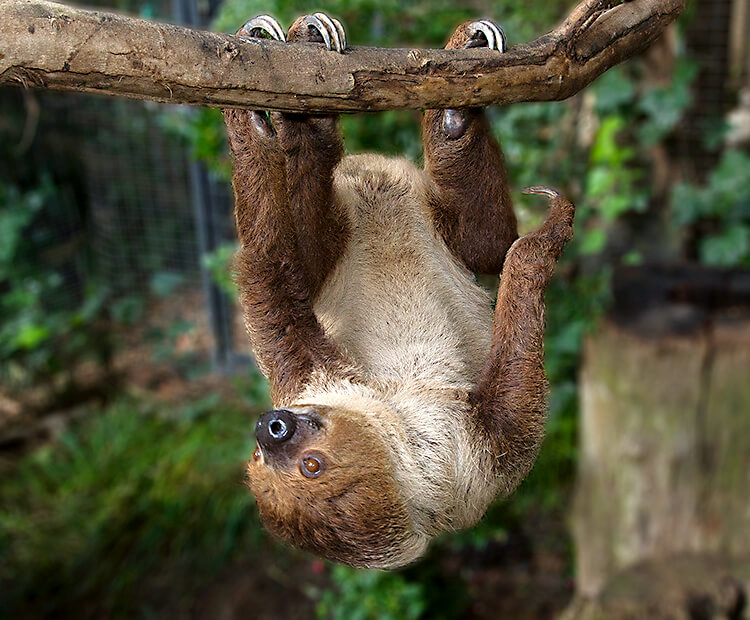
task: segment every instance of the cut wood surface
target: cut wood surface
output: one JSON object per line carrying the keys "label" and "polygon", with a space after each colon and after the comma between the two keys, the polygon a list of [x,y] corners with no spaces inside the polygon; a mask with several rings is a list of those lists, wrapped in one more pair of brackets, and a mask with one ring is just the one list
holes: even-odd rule
{"label": "cut wood surface", "polygon": [[[613,576],[637,563],[661,560],[685,553],[710,554],[750,558],[750,381],[750,315],[747,308],[738,306],[704,314],[703,323],[658,337],[654,330],[645,333],[634,325],[623,327],[607,321],[585,341],[580,383],[581,405],[579,463],[576,500],[573,513],[578,593],[590,599],[600,596]],[[684,328],[683,318],[691,312],[700,313],[700,308],[678,301],[643,311],[643,322]],[[663,618],[644,609],[628,618]],[[676,614],[669,618],[687,618],[691,616]]]}
{"label": "cut wood surface", "polygon": [[513,47],[503,54],[486,49],[454,50],[392,49],[353,47],[340,54],[312,45],[285,43],[266,40],[243,42],[235,36],[196,30],[98,11],[86,10],[38,0],[0,0],[0,84],[91,92],[179,104],[272,109],[290,111],[338,111],[343,112],[476,106],[531,101],[562,100],[576,93],[609,68],[639,52],[663,32],[684,8],[684,0],[634,0],[630,2],[587,0],[578,5],[556,30],[530,43]]}

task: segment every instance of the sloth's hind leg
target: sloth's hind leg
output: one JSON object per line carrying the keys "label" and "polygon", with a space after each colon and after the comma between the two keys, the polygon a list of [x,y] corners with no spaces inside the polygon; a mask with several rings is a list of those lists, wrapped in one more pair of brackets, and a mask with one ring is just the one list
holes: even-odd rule
{"label": "sloth's hind leg", "polygon": [[[513,211],[501,149],[491,132],[482,108],[456,110],[429,110],[425,112],[422,126],[425,157],[425,168],[432,180],[431,208],[435,226],[451,250],[470,269],[478,273],[497,273],[501,270],[506,251],[517,236],[517,224]],[[448,49],[487,47],[503,52],[505,48],[505,40],[501,30],[487,19],[463,24],[457,28],[446,45]]]}
{"label": "sloth's hind leg", "polygon": [[546,397],[547,385],[543,365],[544,307],[544,291],[565,245],[572,235],[574,207],[566,198],[547,188],[529,188],[526,193],[544,194],[550,199],[551,205],[546,221],[538,230],[517,240],[508,251],[498,293],[491,349],[479,382],[471,398],[479,426],[485,430],[496,449],[497,471],[507,493],[511,491],[531,468],[542,441],[546,414]]}

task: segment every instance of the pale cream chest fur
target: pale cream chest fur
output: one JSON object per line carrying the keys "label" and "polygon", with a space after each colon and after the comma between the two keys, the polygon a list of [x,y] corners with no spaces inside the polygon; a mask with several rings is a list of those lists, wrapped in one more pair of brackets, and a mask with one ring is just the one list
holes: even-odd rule
{"label": "pale cream chest fur", "polygon": [[315,310],[326,332],[368,373],[375,377],[405,380],[420,379],[445,386],[468,387],[475,384],[489,351],[492,328],[492,306],[490,296],[476,284],[471,273],[456,260],[435,232],[429,217],[424,173],[408,161],[373,155],[347,157],[337,168],[334,185],[337,208],[347,210],[351,228],[351,238],[345,254],[316,301]]}
{"label": "pale cream chest fur", "polygon": [[413,490],[412,517],[419,529],[431,535],[443,530],[471,526],[481,515],[497,492],[496,480],[487,480],[489,448],[479,443],[467,426],[467,394],[475,386],[490,349],[493,316],[490,296],[475,283],[472,274],[455,259],[434,230],[428,210],[425,173],[409,162],[372,155],[348,156],[337,168],[334,183],[336,206],[348,213],[351,235],[346,252],[315,302],[315,312],[326,331],[365,374],[365,385],[335,385],[311,383],[303,398],[308,402],[324,403],[369,412],[392,441],[395,469],[405,488]]}

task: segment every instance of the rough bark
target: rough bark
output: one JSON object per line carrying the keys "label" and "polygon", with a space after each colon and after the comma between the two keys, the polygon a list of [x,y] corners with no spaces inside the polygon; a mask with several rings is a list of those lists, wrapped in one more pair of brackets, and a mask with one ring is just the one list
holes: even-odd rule
{"label": "rough bark", "polygon": [[638,564],[615,575],[600,594],[593,598],[578,597],[563,615],[562,620],[743,620],[750,618],[747,600],[750,595],[750,558],[732,558],[705,554],[701,555],[682,555]]}
{"label": "rough bark", "polygon": [[663,32],[684,8],[684,0],[634,0],[630,2],[586,0],[577,6],[559,28],[529,44],[512,47],[505,55],[479,48],[468,50],[442,50],[351,48],[341,54],[299,44],[285,44],[272,41],[242,42],[235,36],[193,30],[96,11],[89,11],[38,0],[0,0],[0,83],[100,93],[173,103],[213,106],[304,111],[363,111],[478,106],[519,102],[561,100],[576,93],[609,68],[639,52]]}
{"label": "rough bark", "polygon": [[596,594],[612,574],[639,561],[684,552],[713,552],[750,553],[750,339],[750,322],[729,323],[710,326],[701,333],[663,338],[641,338],[609,324],[586,343],[582,385],[581,459],[578,497],[574,519],[577,544],[578,589],[585,594]]}

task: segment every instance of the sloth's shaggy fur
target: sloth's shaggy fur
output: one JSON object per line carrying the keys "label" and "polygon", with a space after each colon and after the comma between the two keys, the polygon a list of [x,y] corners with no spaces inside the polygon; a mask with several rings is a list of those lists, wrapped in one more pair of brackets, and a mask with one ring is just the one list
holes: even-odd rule
{"label": "sloth's shaggy fur", "polygon": [[[443,111],[428,111],[424,117],[425,170],[404,160],[365,155],[345,157],[334,118],[279,114],[272,121],[247,110],[224,111],[233,156],[238,231],[242,246],[236,261],[237,280],[248,332],[260,366],[271,380],[274,405],[295,416],[305,428],[287,446],[262,449],[248,467],[249,477],[265,525],[280,537],[326,557],[356,565],[385,568],[403,565],[420,556],[436,533],[474,525],[496,495],[509,493],[531,468],[543,436],[546,383],[543,371],[544,290],[571,230],[574,206],[551,190],[537,189],[551,198],[550,216],[540,230],[518,240],[500,148],[492,137],[481,110],[458,111],[459,136],[446,137]],[[498,273],[503,270],[495,311],[488,295],[475,283],[472,271]],[[301,475],[300,460],[313,453],[323,469],[314,477]],[[448,46],[466,43],[460,27]]]}

